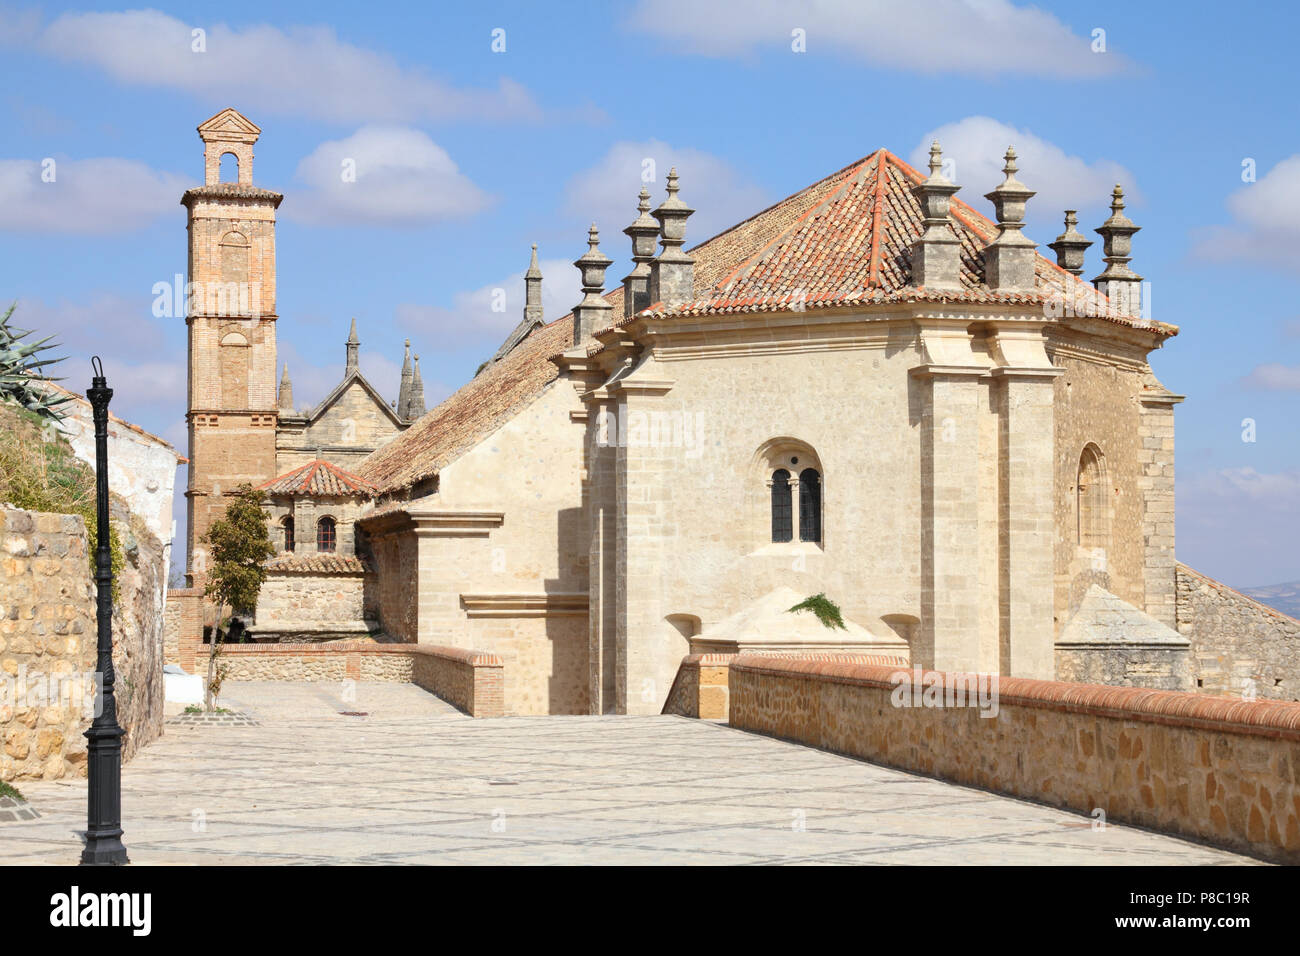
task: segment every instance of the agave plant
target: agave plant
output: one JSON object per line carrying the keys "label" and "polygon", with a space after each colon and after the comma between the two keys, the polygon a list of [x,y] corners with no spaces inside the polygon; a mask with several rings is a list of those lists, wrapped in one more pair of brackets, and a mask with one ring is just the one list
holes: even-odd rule
{"label": "agave plant", "polygon": [[41,353],[55,347],[49,336],[34,342],[22,342],[33,332],[10,326],[10,320],[16,304],[10,306],[0,319],[0,401],[16,404],[44,418],[58,420],[63,417],[56,407],[70,400],[71,396],[40,388],[37,383],[57,381],[40,370],[61,360],[63,357],[37,358]]}

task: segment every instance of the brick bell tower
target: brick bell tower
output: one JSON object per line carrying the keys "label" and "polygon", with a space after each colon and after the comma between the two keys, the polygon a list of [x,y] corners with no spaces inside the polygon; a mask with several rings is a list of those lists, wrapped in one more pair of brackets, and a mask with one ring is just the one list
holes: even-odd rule
{"label": "brick bell tower", "polygon": [[[262,131],[239,112],[228,107],[196,128],[204,145],[205,185],[187,190],[180,201],[188,211],[189,256],[186,319],[188,330],[188,426],[189,448],[187,575],[191,586],[203,586],[208,553],[202,539],[211,524],[223,514],[229,496],[240,483],[259,484],[275,476],[277,411],[276,388],[276,304],[275,217],[283,195],[252,185],[253,146]],[[234,176],[222,183],[222,159],[233,155]]]}

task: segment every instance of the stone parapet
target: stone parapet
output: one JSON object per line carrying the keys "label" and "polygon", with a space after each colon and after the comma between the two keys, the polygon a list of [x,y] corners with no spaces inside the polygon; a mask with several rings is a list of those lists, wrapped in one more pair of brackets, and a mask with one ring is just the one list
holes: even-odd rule
{"label": "stone parapet", "polygon": [[496,655],[473,650],[429,645],[395,644],[366,644],[355,642],[335,642],[327,644],[224,644],[220,660],[226,669],[226,680],[333,681],[354,680],[412,682],[475,717],[503,716],[504,710],[504,664]]}
{"label": "stone parapet", "polygon": [[732,660],[729,670],[729,715],[732,726],[831,750],[879,763],[1070,809],[1094,817],[1149,827],[1282,862],[1300,863],[1300,703],[1215,699],[1197,694],[1012,678],[983,678],[994,706],[925,706],[922,687],[942,700],[971,675],[907,671],[881,665],[744,655]]}

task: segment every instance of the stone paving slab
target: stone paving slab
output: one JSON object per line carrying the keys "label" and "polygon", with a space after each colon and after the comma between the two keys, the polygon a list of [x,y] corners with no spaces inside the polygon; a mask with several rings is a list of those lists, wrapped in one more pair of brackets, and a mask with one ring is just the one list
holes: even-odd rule
{"label": "stone paving slab", "polygon": [[[501,865],[506,864],[1085,864],[1254,864],[1250,858],[1114,823],[1096,831],[1087,817],[872,765],[704,721],[673,717],[553,717],[472,719],[417,687],[402,684],[242,682],[228,685],[221,705],[248,714],[259,725],[173,726],[124,768],[124,836],[133,862],[188,865],[275,864]],[[0,863],[75,864],[85,821],[85,780],[23,783],[24,795],[42,814],[38,820],[0,824]]]}

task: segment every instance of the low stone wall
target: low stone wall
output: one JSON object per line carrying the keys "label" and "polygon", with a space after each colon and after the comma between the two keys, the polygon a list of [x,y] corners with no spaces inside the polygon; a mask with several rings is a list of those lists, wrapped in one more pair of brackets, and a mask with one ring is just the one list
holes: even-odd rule
{"label": "low stone wall", "polygon": [[1291,701],[1300,701],[1300,622],[1184,565],[1177,565],[1177,630],[1190,641],[1193,676],[1201,693]]}
{"label": "low stone wall", "polygon": [[224,645],[219,659],[226,669],[226,680],[332,681],[359,680],[414,683],[474,717],[495,717],[504,714],[504,667],[498,656],[470,650],[429,645],[336,642],[329,644],[236,644]]}
{"label": "low stone wall", "polygon": [[366,607],[372,574],[324,573],[269,571],[258,596],[254,634],[316,634],[328,637],[332,630],[342,634],[348,631],[365,633],[368,629],[364,618],[373,615],[373,609]]}
{"label": "low stone wall", "polygon": [[[719,653],[698,653],[685,656],[661,713],[701,719],[727,720],[729,713],[729,665],[739,655]],[[830,652],[768,652],[761,655],[766,657],[837,662],[852,662],[885,665],[897,668],[909,666],[906,658],[892,655],[864,655]]]}
{"label": "low stone wall", "polygon": [[[90,575],[85,526],[79,516],[31,512],[0,508],[0,693],[0,780],[51,779],[86,774],[86,741],[83,734],[92,719],[96,662],[95,588]],[[118,524],[126,559],[119,574],[113,621],[115,685],[119,722],[125,731],[123,758],[129,760],[139,749],[163,733],[162,638],[163,631],[162,580],[165,570],[161,545],[141,519],[123,514]]]}
{"label": "low stone wall", "polygon": [[1074,810],[1178,834],[1281,862],[1300,863],[1300,704],[1214,698],[1196,694],[1009,678],[991,678],[994,708],[951,706],[923,706],[922,689],[943,699],[968,676],[927,672],[914,687],[917,673],[879,665],[787,659],[743,654],[730,665],[730,721],[732,725],[904,769]]}

